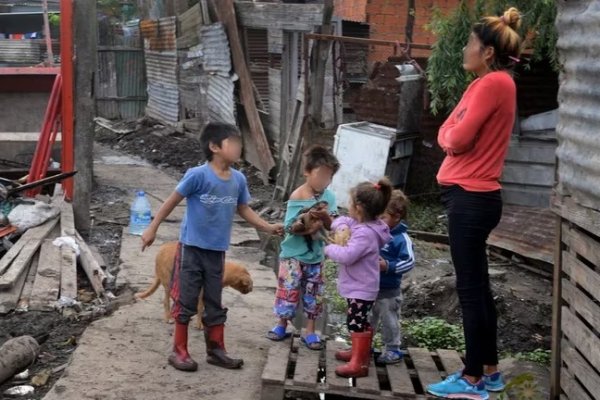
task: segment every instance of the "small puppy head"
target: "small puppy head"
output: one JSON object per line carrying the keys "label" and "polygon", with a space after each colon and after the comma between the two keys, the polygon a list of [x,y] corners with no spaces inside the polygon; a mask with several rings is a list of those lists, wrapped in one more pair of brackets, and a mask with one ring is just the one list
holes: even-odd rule
{"label": "small puppy head", "polygon": [[246,294],[250,293],[253,289],[253,281],[250,275],[247,271],[243,271],[243,273],[239,274],[234,281],[231,286],[242,294]]}

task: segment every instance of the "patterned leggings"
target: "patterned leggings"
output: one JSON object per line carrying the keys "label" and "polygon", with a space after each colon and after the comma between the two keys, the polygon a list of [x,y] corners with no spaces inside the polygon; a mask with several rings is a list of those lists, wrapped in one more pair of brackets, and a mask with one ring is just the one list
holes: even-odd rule
{"label": "patterned leggings", "polygon": [[373,306],[374,301],[369,301],[357,299],[347,299],[348,308],[347,317],[347,327],[350,332],[363,332],[367,330],[370,326],[368,320],[369,314]]}
{"label": "patterned leggings", "polygon": [[297,308],[301,298],[302,300],[304,313],[307,319],[316,320],[321,314],[323,310],[323,296],[324,284],[322,276],[322,263],[312,264],[306,264],[294,259],[282,259],[279,266],[278,283],[274,308],[274,312],[279,318],[291,320],[295,317]]}

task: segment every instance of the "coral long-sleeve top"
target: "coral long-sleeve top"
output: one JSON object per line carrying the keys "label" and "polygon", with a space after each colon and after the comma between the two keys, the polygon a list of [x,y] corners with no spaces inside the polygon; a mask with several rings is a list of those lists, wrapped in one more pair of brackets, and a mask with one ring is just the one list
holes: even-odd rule
{"label": "coral long-sleeve top", "polygon": [[459,103],[439,130],[438,143],[447,154],[437,175],[438,184],[446,186],[459,185],[468,191],[483,192],[501,189],[500,180],[515,118],[516,102],[516,86],[511,75],[505,72],[492,72],[472,82],[465,92]]}

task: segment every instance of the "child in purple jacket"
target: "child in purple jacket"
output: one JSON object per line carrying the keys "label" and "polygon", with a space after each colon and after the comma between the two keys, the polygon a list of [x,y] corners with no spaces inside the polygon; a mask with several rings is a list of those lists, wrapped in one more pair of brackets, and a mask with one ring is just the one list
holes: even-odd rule
{"label": "child in purple jacket", "polygon": [[352,347],[349,354],[338,352],[335,357],[341,360],[350,360],[347,364],[337,367],[336,374],[343,377],[367,377],[371,350],[372,331],[368,322],[369,314],[378,294],[380,281],[379,256],[380,248],[392,239],[387,225],[378,218],[385,210],[391,197],[392,187],[390,181],[384,178],[377,183],[363,182],[351,190],[350,217],[340,217],[332,223],[332,232],[346,226],[351,232],[350,238],[346,246],[328,245],[325,249],[325,255],[340,265],[338,280],[338,292],[348,300],[347,327],[351,334]]}

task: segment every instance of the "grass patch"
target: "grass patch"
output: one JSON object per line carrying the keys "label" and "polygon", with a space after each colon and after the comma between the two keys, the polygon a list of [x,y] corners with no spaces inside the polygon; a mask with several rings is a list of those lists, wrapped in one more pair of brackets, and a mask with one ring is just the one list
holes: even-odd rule
{"label": "grass patch", "polygon": [[462,326],[449,323],[442,319],[434,317],[427,317],[419,320],[409,320],[403,322],[403,328],[406,335],[420,347],[426,348],[430,350],[443,349],[455,350],[461,352],[465,352],[465,341]]}

